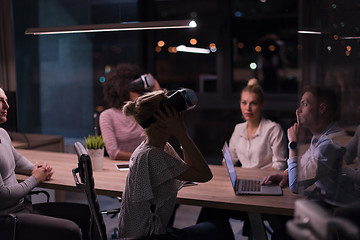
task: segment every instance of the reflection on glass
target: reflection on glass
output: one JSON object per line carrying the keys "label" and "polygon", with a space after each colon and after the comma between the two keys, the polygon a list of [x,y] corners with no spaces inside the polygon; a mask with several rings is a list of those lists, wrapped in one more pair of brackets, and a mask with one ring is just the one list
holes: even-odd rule
{"label": "reflection on glass", "polygon": [[[345,130],[339,125],[338,108],[339,99],[333,90],[325,87],[309,87],[304,90],[298,109],[296,110],[297,116],[297,122],[288,131],[289,139],[299,142],[298,148],[289,151],[288,169],[289,179],[289,186],[292,192],[299,194],[311,200],[316,202],[327,209],[331,212],[339,208],[346,207],[360,201],[360,194],[359,181],[354,176],[360,176],[354,168],[358,163],[353,161],[357,156],[357,147],[359,146],[358,137],[349,136]],[[310,133],[305,133],[306,129]]]}

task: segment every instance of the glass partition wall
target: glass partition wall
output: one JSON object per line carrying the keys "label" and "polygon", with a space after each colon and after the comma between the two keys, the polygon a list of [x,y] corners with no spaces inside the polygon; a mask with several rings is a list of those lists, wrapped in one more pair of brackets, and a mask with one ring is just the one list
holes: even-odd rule
{"label": "glass partition wall", "polygon": [[[138,64],[146,71],[154,74],[162,86],[167,88],[188,87],[197,91],[199,95],[199,107],[193,111],[232,110],[236,113],[233,122],[241,121],[238,101],[240,92],[250,78],[257,78],[264,88],[266,96],[268,115],[280,121],[294,119],[294,110],[299,99],[298,93],[305,84],[316,84],[333,87],[342,94],[342,115],[341,122],[344,126],[357,124],[359,120],[358,97],[359,74],[356,65],[359,59],[359,27],[356,20],[356,11],[358,7],[356,1],[320,1],[315,4],[311,1],[190,1],[79,1],[75,4],[68,0],[46,1],[38,0],[30,3],[14,0],[13,5],[18,89],[19,127],[21,131],[45,133],[60,133],[70,137],[79,137],[91,131],[93,126],[92,117],[94,111],[106,108],[102,94],[102,83],[105,73],[114,65],[123,61]],[[199,27],[192,29],[179,29],[51,35],[37,36],[23,34],[28,27],[44,27],[140,21],[173,20],[178,19],[195,19]],[[202,53],[180,52],[175,48],[181,45],[209,50],[207,54]],[[230,137],[224,133],[220,140]],[[210,114],[214,118],[220,114]]]}
{"label": "glass partition wall", "polygon": [[[239,104],[240,92],[250,78],[256,78],[264,89],[266,103],[264,113],[266,117],[279,123],[285,132],[296,120],[295,111],[298,106],[303,86],[313,84],[332,88],[340,97],[339,125],[351,136],[343,141],[343,145],[347,144],[360,120],[360,75],[358,66],[360,58],[360,25],[357,19],[360,6],[357,0],[323,0],[319,1],[299,0],[232,0],[228,1],[214,0],[183,1],[177,0],[162,1],[152,0],[80,0],[28,1],[13,0],[13,10],[16,52],[18,131],[48,134],[60,134],[68,138],[81,138],[94,132],[94,114],[108,108],[103,100],[102,87],[106,74],[115,64],[124,62],[138,64],[146,72],[152,73],[164,88],[173,89],[187,87],[195,90],[199,99],[197,107],[185,114],[190,133],[210,164],[221,164],[221,148],[224,142],[229,140],[236,124],[243,121]],[[195,19],[198,27],[191,29],[174,29],[68,34],[36,36],[24,34],[26,28],[145,21],[180,20]],[[302,144],[309,147],[311,134],[307,133]],[[192,50],[206,50],[200,53]]]}
{"label": "glass partition wall", "polygon": [[[294,118],[294,110],[297,106],[299,90],[307,83],[332,86],[342,93],[342,125],[356,125],[359,119],[357,94],[359,77],[357,68],[359,40],[355,38],[359,33],[356,18],[357,1],[321,1],[319,6],[310,1],[170,1],[79,1],[75,4],[68,0],[46,1],[39,0],[31,2],[13,1],[13,11],[16,46],[16,56],[18,83],[19,127],[20,131],[59,134],[71,137],[80,137],[93,130],[93,113],[106,108],[102,94],[102,83],[106,71],[119,62],[128,62],[138,64],[146,71],[154,74],[162,86],[167,88],[190,87],[199,93],[199,106],[193,113],[200,123],[202,117],[213,124],[221,121],[230,128],[204,139],[220,139],[218,144],[228,138],[235,123],[242,121],[238,101],[240,92],[250,78],[257,78],[263,86],[266,94],[266,115],[283,123],[285,130]],[[193,19],[197,21],[198,27],[194,29],[178,29],[53,35],[35,36],[23,34],[27,28],[141,21],[172,20]],[[207,54],[176,51],[176,47],[182,45],[210,50]]]}

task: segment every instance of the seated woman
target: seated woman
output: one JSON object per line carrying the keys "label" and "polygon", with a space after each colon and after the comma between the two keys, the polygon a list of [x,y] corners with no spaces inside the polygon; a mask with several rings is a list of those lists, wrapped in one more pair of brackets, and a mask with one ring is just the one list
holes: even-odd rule
{"label": "seated woman", "polygon": [[[286,146],[286,139],[283,130],[279,124],[262,117],[262,111],[264,108],[264,94],[260,86],[256,80],[250,80],[247,86],[241,91],[240,108],[245,122],[237,124],[231,137],[229,143],[229,148],[232,159],[235,166],[240,166],[246,168],[262,168],[282,170],[286,168],[287,151]],[[227,219],[230,217],[245,220],[243,235],[248,235],[247,216],[246,212],[229,211],[207,208],[202,208],[197,223],[218,218]]]}
{"label": "seated woman", "polygon": [[235,165],[239,165],[245,168],[271,168],[281,170],[286,168],[287,151],[286,146],[286,139],[283,130],[279,124],[262,117],[262,111],[264,108],[264,94],[259,84],[249,82],[249,84],[242,90],[240,102],[240,106],[243,118],[245,119],[245,122],[237,124],[231,137],[229,143],[230,154]]}
{"label": "seated woman", "polygon": [[[166,113],[160,110],[161,101],[167,97],[164,91],[158,90],[141,96],[135,101],[130,101],[124,105],[123,111],[126,116],[133,116],[137,123],[142,124],[152,116],[157,120],[144,129],[145,139],[134,151],[130,159],[130,170],[127,179],[119,216],[119,238],[135,238],[154,235],[164,234],[168,232],[167,225],[174,207],[177,194],[186,181],[207,182],[212,178],[212,174],[203,156],[188,134],[182,115],[172,108],[165,107]],[[234,239],[229,223],[223,223],[223,227],[214,224],[198,226],[176,231],[163,238],[168,239],[175,235],[181,239],[229,239],[223,235],[228,235],[230,239]],[[176,136],[183,149],[184,161],[180,158],[168,142],[170,135]]]}
{"label": "seated woman", "polygon": [[[110,159],[128,160],[135,149],[145,138],[140,135],[143,131],[142,127],[131,117],[127,117],[123,114],[122,109],[123,106],[126,101],[134,100],[143,93],[140,91],[131,89],[131,83],[143,74],[142,70],[136,65],[128,64],[122,63],[124,64],[119,64],[111,70],[105,81],[103,91],[104,97],[110,108],[103,111],[100,115],[99,123],[100,125],[101,134],[104,140],[106,150],[109,155]],[[154,85],[151,90],[156,90],[160,89],[159,83],[155,80]]]}

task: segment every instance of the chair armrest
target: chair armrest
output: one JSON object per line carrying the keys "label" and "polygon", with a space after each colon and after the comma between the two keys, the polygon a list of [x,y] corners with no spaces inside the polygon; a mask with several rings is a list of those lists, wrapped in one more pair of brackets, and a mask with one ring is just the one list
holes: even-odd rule
{"label": "chair armrest", "polygon": [[47,191],[43,190],[39,190],[35,191],[32,191],[27,194],[30,195],[36,195],[43,194],[45,195],[47,200],[46,202],[49,202],[50,200],[50,195]]}
{"label": "chair armrest", "polygon": [[72,172],[76,186],[77,187],[80,189],[85,189],[85,184],[80,182],[78,178],[77,173],[79,173],[79,168],[74,168],[73,167]]}

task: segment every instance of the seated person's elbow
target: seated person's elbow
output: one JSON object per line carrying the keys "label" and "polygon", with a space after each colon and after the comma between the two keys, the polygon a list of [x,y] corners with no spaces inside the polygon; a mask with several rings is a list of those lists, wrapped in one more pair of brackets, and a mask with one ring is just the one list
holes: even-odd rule
{"label": "seated person's elbow", "polygon": [[209,169],[206,171],[202,171],[200,172],[195,170],[195,169],[190,168],[182,174],[177,177],[177,179],[184,181],[189,181],[202,182],[206,182],[210,181],[213,177],[211,170]]}
{"label": "seated person's elbow", "polygon": [[211,171],[209,171],[206,175],[205,177],[204,175],[204,180],[201,182],[206,182],[210,181],[213,177],[213,175]]}
{"label": "seated person's elbow", "polygon": [[206,182],[210,181],[213,177],[212,173],[210,169],[206,170],[208,171],[198,172],[193,175],[193,180],[191,181],[202,182]]}

